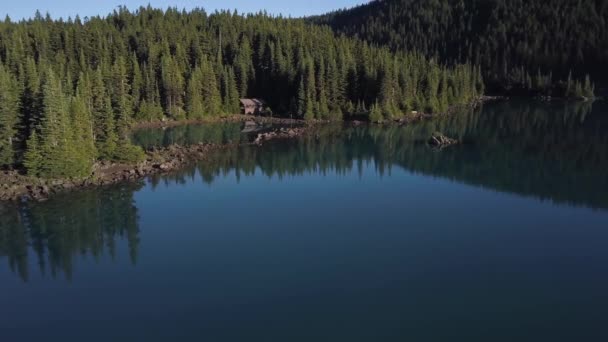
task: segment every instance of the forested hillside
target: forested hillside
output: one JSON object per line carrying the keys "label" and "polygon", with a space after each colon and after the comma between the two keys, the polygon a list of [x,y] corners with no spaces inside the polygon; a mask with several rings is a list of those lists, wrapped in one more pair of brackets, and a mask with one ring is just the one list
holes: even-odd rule
{"label": "forested hillside", "polygon": [[442,112],[454,105],[467,104],[484,92],[484,85],[478,68],[468,64],[445,66],[425,59],[421,54],[402,52],[394,53],[351,38],[339,37],[328,27],[311,25],[303,20],[275,18],[263,14],[242,16],[236,13],[225,12],[209,15],[202,10],[184,12],[173,9],[163,11],[147,7],[132,13],[123,8],[106,17],[57,21],[37,14],[34,19],[15,23],[8,18],[0,24],[0,166],[7,168],[24,167],[30,175],[54,178],[87,176],[96,160],[136,161],[142,158],[143,152],[129,143],[128,132],[133,122],[164,119],[195,119],[239,112],[239,97],[258,97],[266,100],[275,113],[310,119],[339,119],[348,114],[367,114],[374,121],[400,117],[411,111]]}
{"label": "forested hillside", "polygon": [[[589,96],[593,89],[591,82],[608,80],[608,1],[602,0],[548,0],[544,1],[506,0],[378,0],[366,5],[311,19],[315,22],[328,24],[338,32],[382,45],[388,45],[394,50],[418,51],[428,57],[438,57],[440,61],[448,63],[470,63],[481,66],[489,90],[504,93],[580,96],[585,95]],[[588,85],[575,86],[573,79],[584,81]],[[591,76],[591,80],[584,80],[587,74]]]}

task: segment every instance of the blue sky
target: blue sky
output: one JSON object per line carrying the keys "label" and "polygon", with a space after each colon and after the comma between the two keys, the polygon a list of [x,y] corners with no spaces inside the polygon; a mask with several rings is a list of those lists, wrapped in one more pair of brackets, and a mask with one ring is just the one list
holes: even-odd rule
{"label": "blue sky", "polygon": [[149,3],[154,7],[164,8],[171,6],[190,9],[196,7],[204,7],[208,12],[217,9],[237,9],[241,12],[255,12],[264,9],[273,14],[279,14],[295,16],[300,16],[324,13],[331,10],[354,6],[370,0],[269,0],[263,1],[241,0],[110,0],[16,0],[7,5],[0,6],[0,18],[4,18],[7,14],[14,20],[32,17],[37,9],[44,15],[48,12],[55,18],[79,15],[84,18],[85,16],[106,15],[119,5],[125,5],[130,8],[135,8]]}

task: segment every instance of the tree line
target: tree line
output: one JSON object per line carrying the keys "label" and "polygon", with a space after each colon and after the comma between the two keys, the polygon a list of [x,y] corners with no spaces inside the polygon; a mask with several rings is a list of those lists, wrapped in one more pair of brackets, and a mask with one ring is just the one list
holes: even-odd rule
{"label": "tree line", "polygon": [[503,94],[526,95],[547,95],[571,97],[593,97],[594,89],[588,75],[593,75],[595,81],[608,81],[608,71],[604,65],[608,57],[608,2],[603,0],[551,0],[547,1],[501,0],[379,0],[351,9],[334,12],[324,16],[311,18],[312,22],[329,25],[338,32],[379,44],[390,46],[394,50],[418,51],[428,57],[435,57],[446,63],[470,63],[481,66],[489,90]]}
{"label": "tree line", "polygon": [[239,98],[256,97],[264,99],[279,114],[308,119],[340,119],[349,114],[369,115],[376,121],[403,116],[411,111],[442,112],[451,106],[469,103],[484,92],[480,68],[467,64],[444,66],[417,53],[395,52],[354,39],[335,35],[330,28],[312,25],[303,20],[273,17],[263,13],[244,15],[234,12],[217,12],[209,15],[203,10],[182,11],[172,8],[161,10],[147,6],[132,12],[121,7],[106,17],[81,18],[53,20],[38,13],[31,19],[13,23],[8,17],[0,25],[0,165],[10,168],[23,167],[31,175],[46,177],[78,177],[88,175],[96,160],[136,161],[143,158],[143,152],[129,142],[128,129],[136,121],[198,119],[239,112]]}

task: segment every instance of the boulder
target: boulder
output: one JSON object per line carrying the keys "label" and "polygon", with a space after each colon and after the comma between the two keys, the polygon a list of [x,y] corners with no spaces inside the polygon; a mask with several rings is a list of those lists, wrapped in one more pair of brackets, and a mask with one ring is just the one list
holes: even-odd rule
{"label": "boulder", "polygon": [[458,140],[453,139],[446,136],[439,132],[434,132],[428,141],[428,144],[435,147],[444,147],[456,144],[458,143]]}

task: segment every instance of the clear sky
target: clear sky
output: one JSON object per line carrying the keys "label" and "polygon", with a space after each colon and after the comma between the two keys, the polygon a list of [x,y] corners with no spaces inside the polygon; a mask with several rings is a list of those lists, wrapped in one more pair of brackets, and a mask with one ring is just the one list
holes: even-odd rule
{"label": "clear sky", "polygon": [[4,18],[8,14],[14,21],[33,16],[36,10],[40,10],[44,16],[48,11],[53,18],[81,15],[82,19],[86,16],[105,15],[109,13],[119,5],[125,5],[131,9],[150,3],[153,7],[161,8],[174,7],[190,9],[196,7],[202,7],[209,12],[219,9],[236,9],[240,12],[256,12],[264,9],[273,14],[281,14],[294,17],[308,15],[321,14],[331,10],[354,6],[370,0],[266,0],[262,1],[246,0],[11,0],[0,0],[0,2],[11,2],[0,6],[0,18]]}

